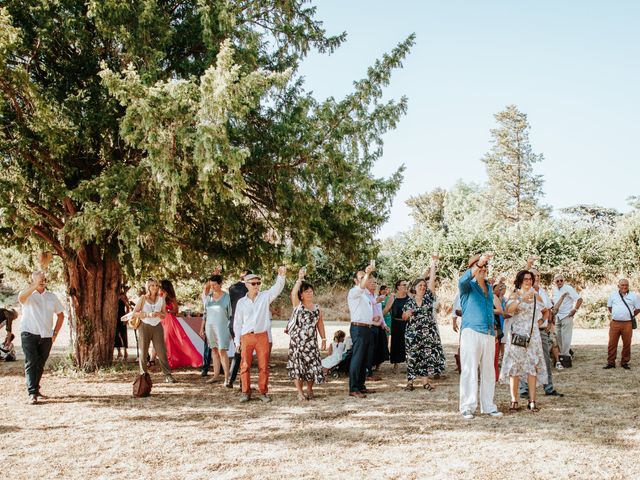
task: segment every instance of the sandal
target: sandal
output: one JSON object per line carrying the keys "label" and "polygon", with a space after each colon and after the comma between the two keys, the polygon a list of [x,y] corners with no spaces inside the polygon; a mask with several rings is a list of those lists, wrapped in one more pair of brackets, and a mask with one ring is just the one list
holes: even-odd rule
{"label": "sandal", "polygon": [[535,401],[529,401],[527,407],[527,409],[531,411],[532,412],[539,412],[539,409]]}
{"label": "sandal", "polygon": [[426,384],[423,384],[423,389],[426,389],[427,391],[431,391],[435,390],[435,388],[432,384],[428,383],[424,383]]}
{"label": "sandal", "polygon": [[409,383],[402,389],[405,391],[412,391],[414,390],[414,386],[413,383]]}
{"label": "sandal", "polygon": [[509,411],[513,411],[511,412],[517,411],[519,410],[519,406],[517,401],[512,401],[511,403],[510,401]]}

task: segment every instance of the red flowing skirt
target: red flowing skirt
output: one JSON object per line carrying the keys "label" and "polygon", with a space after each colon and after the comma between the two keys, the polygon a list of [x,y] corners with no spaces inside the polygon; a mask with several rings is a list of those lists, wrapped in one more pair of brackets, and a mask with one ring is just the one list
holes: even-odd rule
{"label": "red flowing skirt", "polygon": [[195,347],[174,314],[168,312],[163,321],[164,336],[168,361],[170,368],[175,369],[188,366],[196,368],[201,367],[203,360],[202,355]]}

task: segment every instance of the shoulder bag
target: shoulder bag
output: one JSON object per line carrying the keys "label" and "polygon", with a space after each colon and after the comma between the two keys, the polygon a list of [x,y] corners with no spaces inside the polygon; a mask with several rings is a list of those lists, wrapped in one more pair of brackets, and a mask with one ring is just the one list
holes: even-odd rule
{"label": "shoulder bag", "polygon": [[513,323],[511,326],[511,344],[514,345],[525,348],[527,348],[531,340],[535,321],[536,307],[536,296],[534,293],[534,303],[532,319],[531,327],[529,335],[523,334],[518,334],[513,332]]}
{"label": "shoulder bag", "polygon": [[632,325],[632,329],[636,329],[637,327],[637,322],[636,318],[628,305],[625,300],[622,294],[619,291],[619,294],[623,302],[627,308],[630,314],[631,318]]}

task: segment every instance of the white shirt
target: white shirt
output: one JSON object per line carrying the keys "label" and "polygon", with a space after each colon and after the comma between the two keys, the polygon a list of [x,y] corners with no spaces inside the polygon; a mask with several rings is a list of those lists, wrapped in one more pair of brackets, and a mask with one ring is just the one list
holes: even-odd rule
{"label": "white shirt", "polygon": [[270,340],[271,338],[270,332],[271,328],[271,316],[269,308],[270,304],[279,296],[285,285],[285,277],[278,275],[276,282],[269,290],[259,293],[253,301],[248,295],[238,300],[236,307],[234,319],[234,324],[235,342],[239,345],[241,336],[249,332],[260,333],[267,331]]}
{"label": "white shirt", "polygon": [[[148,313],[159,312],[162,310],[164,303],[164,298],[159,295],[158,296],[155,303],[150,303],[146,298],[142,307],[142,312]],[[160,323],[162,319],[156,316],[152,317],[146,318],[141,318],[141,321],[151,326],[156,326]]]}
{"label": "white shirt", "polygon": [[453,302],[452,317],[454,318],[458,318],[458,316],[455,311],[461,311],[462,309],[461,308],[460,295],[458,292],[454,298]]}
{"label": "white shirt", "polygon": [[567,317],[573,308],[576,301],[581,298],[574,288],[569,285],[565,283],[559,290],[556,286],[553,289],[553,301],[555,305],[564,293],[568,293],[567,294],[559,308],[558,307],[557,316],[561,319]]}
{"label": "white shirt", "polygon": [[[548,295],[544,288],[540,287],[538,291],[537,292],[539,296],[540,296],[542,300],[543,308],[547,309],[551,309],[552,305]],[[539,328],[546,328],[548,325],[548,320],[544,319],[543,323],[541,324]]]}
{"label": "white shirt", "polygon": [[366,289],[359,287],[361,286],[356,285],[348,292],[348,305],[350,313],[351,321],[352,322],[367,324],[371,325],[373,322],[373,307],[368,295],[365,295]]}
{"label": "white shirt", "polygon": [[607,305],[611,310],[612,319],[618,321],[631,321],[629,309],[631,310],[631,313],[640,308],[640,300],[636,294],[632,292],[628,292],[624,297],[625,301],[629,308],[628,309],[622,299],[618,290],[612,292],[608,300]]}
{"label": "white shirt", "polygon": [[46,290],[40,294],[36,289],[27,299],[22,305],[21,332],[39,335],[43,338],[52,338],[54,326],[53,323],[54,316],[64,311],[63,307],[56,295]]}

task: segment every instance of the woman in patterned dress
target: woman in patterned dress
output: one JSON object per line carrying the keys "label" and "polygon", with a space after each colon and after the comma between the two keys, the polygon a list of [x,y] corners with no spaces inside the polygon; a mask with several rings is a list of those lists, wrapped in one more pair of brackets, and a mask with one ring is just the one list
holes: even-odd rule
{"label": "woman in patterned dress", "polygon": [[[508,329],[504,333],[507,338],[500,376],[500,382],[505,383],[509,379],[511,396],[510,411],[518,411],[519,381],[521,376],[526,375],[529,387],[529,401],[527,407],[530,411],[538,412],[536,401],[536,384],[542,385],[547,377],[547,373],[539,330],[539,327],[542,323],[542,311],[545,307],[541,297],[533,289],[533,274],[526,270],[521,270],[517,275],[514,283],[516,290],[511,294],[507,303],[507,313],[512,315]],[[513,333],[524,335],[531,335],[529,344],[526,348],[511,344],[511,337]]]}
{"label": "woman in patterned dress", "polygon": [[435,272],[438,256],[434,254],[431,260],[431,264],[426,278],[419,279],[414,283],[416,295],[408,300],[403,308],[403,320],[407,321],[405,336],[407,363],[407,378],[408,382],[405,390],[410,391],[414,389],[413,381],[420,376],[423,380],[423,388],[430,390],[434,388],[429,381],[428,377],[432,377],[442,374],[445,368],[445,356],[437,326],[433,307],[435,300]]}
{"label": "woman in patterned dress", "polygon": [[[317,341],[317,332],[321,338],[321,350],[326,350],[326,337],[322,313],[318,305],[314,303],[314,293],[312,285],[304,281],[306,270],[302,268],[291,293],[291,300],[294,308],[292,316],[287,328],[290,336],[290,341],[287,367],[289,376],[294,381],[298,394],[298,400],[305,401],[314,398],[313,389],[313,383],[322,383],[324,379],[321,361]],[[303,391],[303,383],[306,383],[307,389],[306,395]]]}

